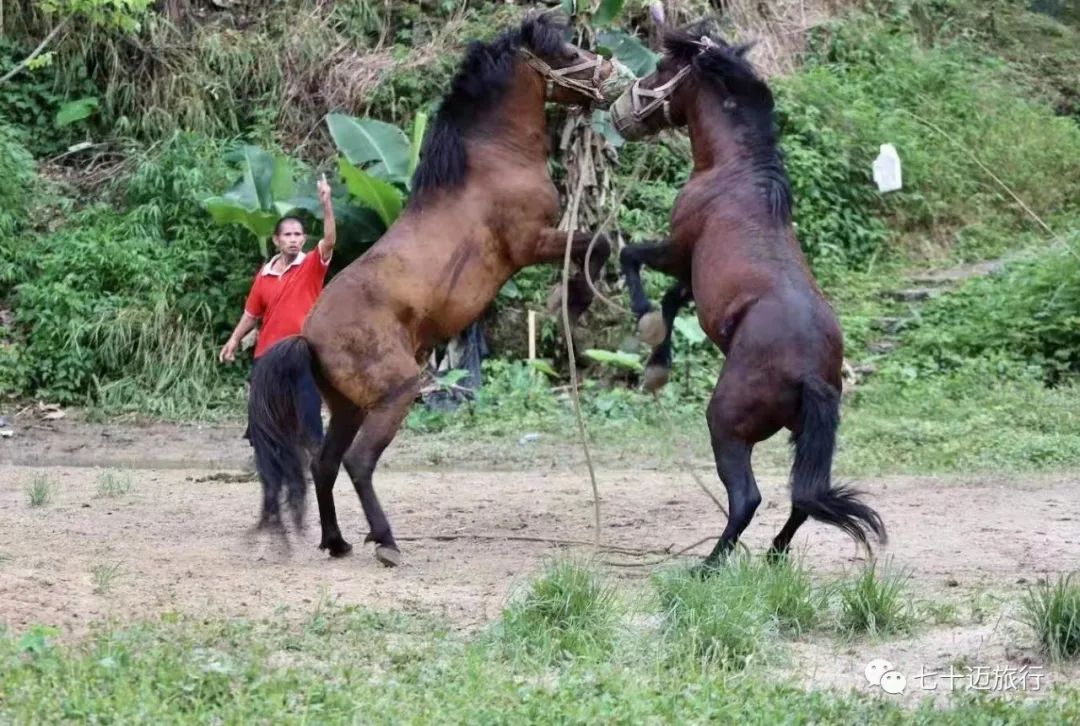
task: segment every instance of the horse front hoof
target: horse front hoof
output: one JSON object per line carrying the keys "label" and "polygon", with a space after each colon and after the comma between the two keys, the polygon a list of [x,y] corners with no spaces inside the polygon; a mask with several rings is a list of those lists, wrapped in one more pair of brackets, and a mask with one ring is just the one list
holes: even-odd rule
{"label": "horse front hoof", "polygon": [[693,577],[699,579],[704,579],[716,574],[722,566],[722,561],[708,557],[701,562],[691,567],[688,573]]}
{"label": "horse front hoof", "polygon": [[341,558],[350,554],[353,548],[351,544],[339,536],[337,539],[328,541],[324,540],[319,546],[319,550],[326,550],[332,558]]}
{"label": "horse front hoof", "polygon": [[649,393],[653,393],[664,387],[667,383],[669,378],[670,368],[664,366],[652,365],[646,367],[642,385],[644,390]]}
{"label": "horse front hoof", "polygon": [[397,548],[385,545],[377,545],[375,548],[375,556],[378,561],[386,567],[390,568],[399,566],[401,562],[401,556],[400,552]]}
{"label": "horse front hoof", "polygon": [[638,333],[641,341],[654,348],[660,345],[664,340],[667,334],[667,327],[665,323],[661,312],[657,311],[652,311],[642,316],[638,323]]}

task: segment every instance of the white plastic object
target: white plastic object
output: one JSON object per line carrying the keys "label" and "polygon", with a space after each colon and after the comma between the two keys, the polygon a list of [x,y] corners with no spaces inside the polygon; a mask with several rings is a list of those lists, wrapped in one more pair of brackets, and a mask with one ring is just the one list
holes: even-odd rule
{"label": "white plastic object", "polygon": [[880,144],[880,153],[873,163],[873,177],[881,193],[902,189],[902,182],[901,161],[895,148],[891,143]]}

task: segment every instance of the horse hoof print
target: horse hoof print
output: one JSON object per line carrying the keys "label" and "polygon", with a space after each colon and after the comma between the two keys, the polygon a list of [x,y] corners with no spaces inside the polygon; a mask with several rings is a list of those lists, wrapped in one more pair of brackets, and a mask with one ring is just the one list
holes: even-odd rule
{"label": "horse hoof print", "polygon": [[396,567],[400,565],[401,559],[400,551],[396,549],[381,545],[377,545],[375,549],[375,557],[380,563],[387,567]]}

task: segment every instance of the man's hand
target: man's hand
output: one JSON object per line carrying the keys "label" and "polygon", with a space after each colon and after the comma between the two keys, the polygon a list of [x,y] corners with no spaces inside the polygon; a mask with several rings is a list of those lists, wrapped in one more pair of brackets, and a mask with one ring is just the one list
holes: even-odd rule
{"label": "man's hand", "polygon": [[327,181],[324,173],[316,184],[318,197],[320,202],[323,206],[325,208],[331,205],[331,191],[330,186]]}
{"label": "man's hand", "polygon": [[219,362],[233,362],[235,359],[235,354],[240,342],[231,336],[222,348],[219,354]]}
{"label": "man's hand", "polygon": [[324,265],[328,265],[336,242],[336,226],[331,198],[331,190],[324,173],[317,182],[317,192],[324,211],[323,228],[323,236],[318,245],[319,254]]}

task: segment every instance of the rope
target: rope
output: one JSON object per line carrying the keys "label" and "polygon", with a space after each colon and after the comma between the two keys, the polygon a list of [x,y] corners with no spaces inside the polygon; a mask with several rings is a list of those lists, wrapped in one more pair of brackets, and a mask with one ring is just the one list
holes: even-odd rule
{"label": "rope", "polygon": [[562,298],[561,302],[564,333],[567,349],[571,380],[571,390],[578,430],[588,469],[593,493],[595,539],[594,546],[598,552],[601,547],[601,529],[600,502],[597,481],[589,447],[583,416],[581,410],[576,361],[569,314],[569,274],[572,244],[576,226],[575,222],[584,188],[585,177],[582,173],[578,179],[577,187],[571,199],[562,275]]}

